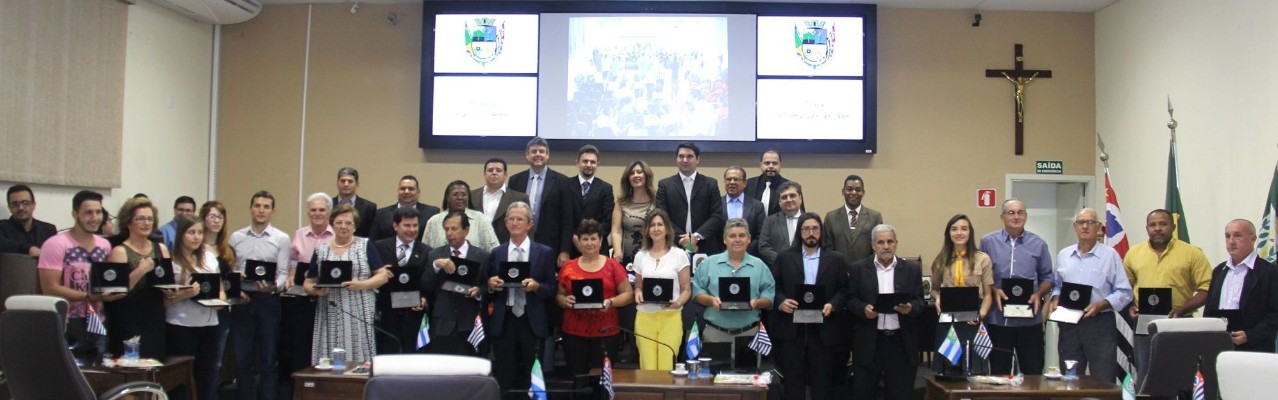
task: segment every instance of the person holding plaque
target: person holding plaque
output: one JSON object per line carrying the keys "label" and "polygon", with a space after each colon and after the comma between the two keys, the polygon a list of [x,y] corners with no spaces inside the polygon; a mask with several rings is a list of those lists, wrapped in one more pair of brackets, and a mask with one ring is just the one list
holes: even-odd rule
{"label": "person holding plaque", "polygon": [[489,295],[485,297],[485,304],[492,309],[486,324],[486,337],[493,345],[493,375],[508,400],[526,398],[526,391],[530,386],[530,373],[537,353],[551,333],[545,303],[554,299],[556,291],[556,255],[550,247],[530,240],[529,234],[533,227],[531,206],[522,202],[515,202],[508,207],[506,223],[511,239],[509,243],[496,247],[489,259],[489,270],[486,274]]}
{"label": "person holding plaque", "polygon": [[1230,258],[1215,267],[1204,313],[1204,317],[1221,317],[1226,319],[1227,327],[1236,350],[1272,353],[1275,349],[1275,333],[1278,329],[1278,270],[1273,263],[1258,256],[1255,245],[1257,238],[1254,223],[1244,219],[1235,219],[1225,226],[1226,250]]}
{"label": "person holding plaque", "polygon": [[[969,218],[963,214],[957,214],[948,221],[944,234],[943,246],[931,266],[933,289],[932,293],[941,322],[937,324],[934,348],[938,348],[952,326],[961,343],[968,343],[975,338],[979,325],[987,314],[992,304],[993,276],[991,259],[987,254],[978,250],[972,236],[973,229]],[[964,309],[955,311],[963,312],[978,311],[977,319],[967,320],[946,319],[947,314],[943,312],[943,297],[939,288],[976,287],[980,299],[979,310]],[[933,368],[939,373],[949,361],[943,357],[934,357]],[[972,374],[987,372],[984,363],[975,362],[970,364]],[[950,299],[957,304],[960,300]]]}
{"label": "person holding plaque", "polygon": [[[305,282],[306,293],[313,296],[320,296],[317,306],[313,339],[312,364],[318,364],[320,359],[328,357],[333,348],[346,349],[348,363],[358,363],[371,360],[374,354],[374,332],[372,324],[375,310],[375,291],[390,279],[390,269],[384,267],[379,255],[367,239],[353,235],[360,219],[354,208],[347,204],[341,204],[332,211],[330,222],[334,230],[334,239],[317,245],[312,258],[313,267]],[[349,279],[336,288],[316,287],[321,280],[319,274],[328,274],[324,264],[330,261],[345,261],[351,264]]]}
{"label": "person holding plaque", "polygon": [[[206,307],[192,300],[201,292],[201,286],[197,283],[175,291],[163,300],[166,311],[168,354],[194,356],[194,370],[197,398],[217,399],[218,378],[217,367],[221,359],[218,308]],[[196,274],[216,274],[220,272],[216,253],[208,251],[203,247],[204,231],[203,223],[192,214],[176,217],[172,270],[177,282],[184,285],[191,283]],[[223,298],[225,294],[217,293],[217,298]]]}
{"label": "person holding plaque", "polygon": [[[244,276],[248,260],[271,263],[277,266],[275,279],[251,281],[242,287],[243,291],[239,297],[248,303],[231,309],[232,321],[231,328],[234,348],[238,397],[242,399],[273,399],[277,397],[278,379],[278,355],[279,327],[281,319],[281,299],[276,293],[287,281],[287,268],[277,268],[282,265],[288,265],[290,241],[288,235],[271,224],[276,201],[269,191],[258,191],[251,196],[250,205],[251,225],[231,233],[229,243],[237,258],[233,274]],[[259,365],[261,369],[260,380],[255,367]]]}
{"label": "person holding plaque", "polygon": [[848,330],[839,330],[840,326],[826,319],[843,312],[848,283],[846,275],[847,261],[837,251],[821,249],[822,222],[816,213],[803,213],[798,222],[801,245],[791,247],[778,253],[775,271],[777,311],[771,313],[771,337],[778,342],[778,359],[785,381],[784,399],[803,400],[810,389],[811,399],[826,399],[833,385],[835,369],[830,368],[836,361],[839,350],[846,351],[851,345]]}
{"label": "person holding plaque", "polygon": [[[672,370],[675,356],[667,347],[678,349],[684,332],[681,309],[691,298],[692,287],[689,256],[683,249],[674,246],[675,233],[670,224],[669,216],[664,210],[654,209],[644,220],[642,249],[634,255],[634,268],[638,288],[635,295],[636,302],[635,331],[640,335],[654,338],[664,346],[650,340],[636,339],[641,370]],[[670,296],[669,301],[661,302],[658,297]],[[645,293],[653,293],[652,298],[645,298]]]}
{"label": "person holding plaque", "polygon": [[103,304],[107,315],[108,352],[124,355],[124,341],[140,336],[140,357],[163,359],[166,353],[166,333],[164,299],[175,295],[172,290],[152,288],[149,282],[150,276],[159,265],[161,260],[170,258],[168,248],[161,243],[152,241],[148,238],[155,230],[157,209],[148,199],[135,197],[125,202],[118,215],[124,228],[116,238],[121,244],[113,248],[106,261],[128,264],[129,295],[119,301]]}
{"label": "person holding plaque", "polygon": [[564,348],[570,350],[565,352],[568,367],[572,376],[588,374],[591,368],[601,368],[605,354],[618,355],[620,330],[613,328],[619,325],[617,307],[624,307],[632,302],[633,294],[626,270],[618,261],[600,254],[603,233],[601,225],[592,219],[584,219],[578,225],[574,241],[581,256],[566,262],[560,270],[557,300],[559,306],[565,309],[562,328]]}
{"label": "person holding plaque", "polygon": [[419,228],[420,213],[413,207],[402,207],[392,211],[392,227],[395,233],[394,237],[378,240],[374,244],[380,258],[390,264],[390,281],[377,292],[378,326],[394,334],[398,340],[399,349],[391,340],[378,340],[378,354],[389,354],[423,352],[415,344],[427,303],[427,297],[420,280],[426,274],[434,274],[433,269],[425,267],[429,264],[427,254],[432,250],[417,240]]}
{"label": "person holding plaque", "polygon": [[[1062,287],[1067,283],[1090,287],[1090,297],[1085,292],[1077,299],[1073,298],[1074,291],[1066,295],[1067,299],[1087,303],[1076,323],[1058,323],[1059,331],[1058,350],[1061,370],[1066,371],[1071,367],[1080,372],[1090,369],[1091,375],[1105,382],[1113,382],[1117,373],[1116,350],[1118,337],[1114,330],[1116,321],[1111,313],[1127,306],[1132,301],[1132,289],[1123,268],[1121,258],[1116,251],[1098,240],[1103,233],[1103,226],[1094,209],[1084,208],[1075,215],[1074,228],[1079,242],[1061,250],[1057,256],[1058,267],[1048,311],[1049,316],[1057,311],[1057,306],[1062,303]],[[1076,361],[1075,365],[1066,365],[1065,360]]]}
{"label": "person holding plaque", "polygon": [[[316,304],[316,298],[306,295],[304,281],[310,267],[315,248],[321,243],[331,240],[335,235],[329,223],[331,204],[330,197],[324,193],[315,193],[307,197],[304,205],[309,224],[299,228],[292,237],[290,249],[290,262],[289,275],[284,286],[286,290],[281,302],[282,309],[281,322],[281,341],[279,361],[281,374],[286,380],[290,380],[293,373],[311,365],[312,342]],[[290,391],[292,386],[284,386],[284,391]]]}
{"label": "person holding plaque", "polygon": [[1025,205],[1021,200],[1013,198],[1003,202],[1000,215],[1005,228],[986,234],[981,240],[979,248],[989,256],[993,264],[995,305],[987,316],[987,329],[994,347],[1011,351],[992,351],[989,357],[991,373],[998,375],[1011,374],[1013,353],[1017,356],[1019,371],[1026,375],[1042,375],[1044,366],[1044,339],[1042,301],[1052,290],[1054,277],[1052,257],[1045,241],[1037,235],[1025,229],[1027,214]]}
{"label": "person holding plaque", "polygon": [[[771,272],[762,260],[746,253],[751,239],[747,222],[742,218],[729,219],[725,225],[723,241],[729,250],[711,256],[704,260],[693,280],[694,295],[697,302],[706,307],[704,318],[706,326],[699,332],[704,343],[732,343],[738,338],[752,338],[759,329],[759,310],[772,308],[775,291],[775,281]],[[723,306],[728,298],[747,293],[744,309],[728,310]],[[744,278],[748,283],[747,288],[735,283],[725,286],[723,278]],[[730,355],[718,354],[711,358],[722,360]],[[714,353],[708,346],[705,352]]]}
{"label": "person holding plaque", "polygon": [[857,327],[852,331],[853,349],[853,398],[876,399],[880,380],[886,392],[884,398],[891,400],[913,399],[913,388],[920,356],[917,337],[917,319],[923,310],[922,273],[919,265],[896,256],[897,240],[896,230],[892,225],[880,224],[873,227],[869,233],[874,252],[873,256],[852,264],[847,308]]}
{"label": "person holding plaque", "polygon": [[430,305],[430,328],[431,342],[427,348],[428,352],[437,354],[482,355],[487,353],[478,351],[466,340],[473,330],[476,316],[480,314],[481,285],[487,270],[490,255],[488,251],[469,244],[466,239],[471,226],[467,213],[454,211],[447,213],[442,224],[449,244],[430,250],[428,257],[434,267],[424,270],[421,281]]}

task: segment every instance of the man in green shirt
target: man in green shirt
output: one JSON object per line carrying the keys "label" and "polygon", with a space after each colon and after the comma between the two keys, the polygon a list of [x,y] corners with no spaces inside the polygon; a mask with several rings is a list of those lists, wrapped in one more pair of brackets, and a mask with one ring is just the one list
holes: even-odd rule
{"label": "man in green shirt", "polygon": [[[746,221],[739,218],[729,219],[725,225],[724,242],[728,250],[723,253],[712,255],[702,262],[693,279],[693,292],[696,302],[706,307],[704,315],[705,326],[701,331],[701,339],[706,343],[731,343],[737,338],[752,338],[759,328],[759,310],[772,308],[772,300],[775,294],[775,282],[770,270],[760,259],[746,253],[751,239]],[[719,283],[719,277],[749,277],[750,310],[720,310],[721,301]]]}

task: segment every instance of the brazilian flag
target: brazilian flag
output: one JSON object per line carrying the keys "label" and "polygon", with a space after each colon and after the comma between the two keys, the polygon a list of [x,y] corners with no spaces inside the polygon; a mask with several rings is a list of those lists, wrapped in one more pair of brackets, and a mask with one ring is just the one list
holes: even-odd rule
{"label": "brazilian flag", "polygon": [[1187,243],[1190,242],[1189,233],[1179,189],[1179,181],[1178,176],[1176,143],[1174,138],[1171,143],[1169,152],[1167,186],[1166,192],[1165,207],[1172,215],[1175,226],[1173,233],[1172,238],[1181,240]]}

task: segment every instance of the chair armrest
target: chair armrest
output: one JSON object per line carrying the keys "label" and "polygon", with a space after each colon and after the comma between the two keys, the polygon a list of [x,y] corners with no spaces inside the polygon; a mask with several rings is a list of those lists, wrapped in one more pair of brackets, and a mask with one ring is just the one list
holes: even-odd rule
{"label": "chair armrest", "polygon": [[106,391],[97,398],[100,400],[114,400],[136,393],[150,393],[155,394],[157,399],[162,400],[168,400],[167,395],[162,387],[154,382],[139,381],[125,383],[114,387]]}

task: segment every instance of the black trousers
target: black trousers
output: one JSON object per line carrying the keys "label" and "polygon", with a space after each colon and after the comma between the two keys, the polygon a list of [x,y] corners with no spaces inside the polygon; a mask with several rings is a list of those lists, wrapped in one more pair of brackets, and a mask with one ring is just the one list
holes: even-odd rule
{"label": "black trousers", "polygon": [[426,348],[426,353],[437,354],[442,354],[472,356],[478,355],[482,357],[485,355],[477,354],[475,349],[467,340],[470,332],[455,332],[448,335],[442,335],[432,336],[431,342]]}
{"label": "black trousers", "polygon": [[811,400],[827,400],[836,373],[829,368],[835,362],[836,354],[829,347],[822,344],[819,332],[820,325],[799,324],[797,334],[793,339],[780,341],[775,354],[784,379],[785,392],[783,398],[787,400],[807,400],[806,392],[811,389]]}
{"label": "black trousers", "polygon": [[528,398],[527,390],[530,386],[532,367],[536,356],[540,351],[543,338],[537,337],[532,330],[527,317],[516,317],[508,313],[503,325],[503,331],[498,335],[489,339],[493,344],[493,376],[497,381],[505,399],[510,400],[523,400]]}
{"label": "black trousers", "polygon": [[219,353],[221,335],[218,325],[202,327],[190,327],[167,324],[167,351],[170,356],[194,356],[194,378],[196,385],[195,391],[200,399],[217,399],[218,377],[217,367],[223,355]]}
{"label": "black trousers", "polygon": [[281,314],[279,356],[280,380],[286,382],[291,382],[291,374],[311,366],[312,348],[315,312],[316,308],[315,297],[304,296],[288,297],[281,296]]}
{"label": "black trousers", "polygon": [[912,398],[912,394],[917,368],[911,361],[914,355],[906,354],[905,340],[916,340],[912,337],[907,338],[898,331],[893,335],[886,335],[881,332],[877,335],[873,362],[867,365],[854,365],[854,373],[853,386],[854,398],[863,399],[876,399],[878,384],[882,379],[885,389],[885,399],[892,400],[904,400]]}
{"label": "black trousers", "polygon": [[[1016,355],[1020,372],[1026,375],[1041,375],[1044,368],[1045,347],[1043,324],[1038,324],[1022,327],[1010,327],[988,324],[986,326],[993,344],[997,349],[1014,350]],[[1012,353],[1000,350],[995,350],[990,353],[991,374],[1004,375],[1010,374],[1012,362]]]}
{"label": "black trousers", "polygon": [[614,363],[616,362],[620,346],[620,335],[616,334],[603,337],[587,337],[577,336],[565,333],[563,337],[563,347],[568,368],[572,376],[587,375],[592,368],[602,368],[605,351]]}
{"label": "black trousers", "polygon": [[394,334],[401,347],[397,348],[394,340],[390,340],[385,334],[379,332],[375,334],[378,354],[407,354],[423,352],[416,348],[417,338],[424,311],[413,311],[409,308],[391,309],[387,303],[387,308],[380,311],[380,316],[376,325],[386,331]]}

